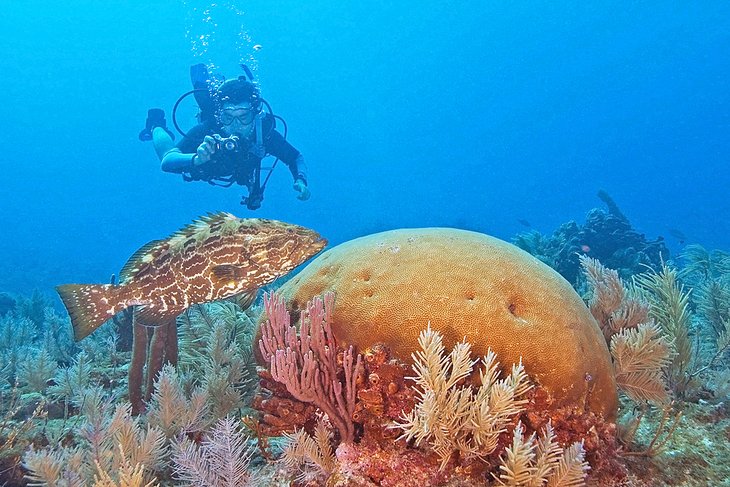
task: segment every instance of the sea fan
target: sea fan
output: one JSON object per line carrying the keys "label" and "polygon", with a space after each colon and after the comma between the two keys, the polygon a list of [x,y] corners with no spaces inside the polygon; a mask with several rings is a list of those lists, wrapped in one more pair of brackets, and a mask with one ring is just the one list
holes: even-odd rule
{"label": "sea fan", "polygon": [[249,443],[246,435],[242,432],[240,424],[237,420],[227,416],[219,421],[200,446],[186,439],[173,446],[174,451],[173,456],[175,477],[185,485],[191,486],[222,487],[243,487],[252,485],[251,474],[248,469],[251,458],[256,446]]}
{"label": "sea fan", "polygon": [[300,429],[292,433],[285,433],[285,443],[281,460],[290,471],[298,471],[297,480],[301,482],[313,481],[319,477],[327,477],[335,470],[337,463],[331,443],[331,436],[325,424],[320,419],[315,428],[314,436],[310,436],[306,431]]}

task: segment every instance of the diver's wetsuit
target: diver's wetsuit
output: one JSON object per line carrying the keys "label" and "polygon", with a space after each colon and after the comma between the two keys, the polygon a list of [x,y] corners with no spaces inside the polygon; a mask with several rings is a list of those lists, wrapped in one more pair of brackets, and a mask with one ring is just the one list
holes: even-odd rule
{"label": "diver's wetsuit", "polygon": [[[258,168],[263,155],[255,153],[255,132],[248,138],[244,138],[239,141],[240,150],[236,151],[229,151],[222,148],[215,153],[211,161],[194,167],[192,160],[184,164],[167,164],[163,167],[164,171],[182,174],[192,180],[209,180],[213,178],[227,178],[231,177],[234,182],[251,188],[255,175],[255,170]],[[300,152],[284,139],[283,135],[273,128],[274,119],[268,113],[262,121],[263,143],[265,152],[278,158],[286,164],[295,180],[300,179],[307,183],[306,166],[304,159]],[[177,144],[177,148],[184,154],[195,153],[206,135],[221,134],[221,127],[214,122],[206,121],[189,130],[185,137]]]}

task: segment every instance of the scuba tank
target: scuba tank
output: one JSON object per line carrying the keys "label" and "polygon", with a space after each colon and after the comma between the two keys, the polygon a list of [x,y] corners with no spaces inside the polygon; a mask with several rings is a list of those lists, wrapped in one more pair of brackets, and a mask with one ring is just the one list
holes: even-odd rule
{"label": "scuba tank", "polygon": [[212,93],[216,84],[216,80],[211,78],[206,65],[202,63],[190,66],[190,76],[195,100],[200,110],[199,119],[201,121],[214,118],[216,109],[214,99],[213,101]]}

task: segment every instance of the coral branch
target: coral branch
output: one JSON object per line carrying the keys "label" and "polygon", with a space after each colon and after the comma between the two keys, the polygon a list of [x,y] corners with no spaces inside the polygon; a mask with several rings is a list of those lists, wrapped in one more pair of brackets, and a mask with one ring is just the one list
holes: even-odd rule
{"label": "coral branch", "polygon": [[298,400],[313,404],[325,412],[338,430],[343,442],[354,441],[354,428],[352,420],[356,400],[355,379],[363,371],[362,357],[358,354],[356,360],[352,346],[344,351],[342,357],[343,382],[340,378],[337,356],[337,344],[331,328],[334,293],[325,293],[324,301],[318,297],[308,303],[301,317],[299,334],[291,322],[282,297],[274,294],[264,296],[264,304],[268,319],[261,327],[262,337],[258,343],[263,357],[268,363],[273,379],[285,385],[288,392]]}

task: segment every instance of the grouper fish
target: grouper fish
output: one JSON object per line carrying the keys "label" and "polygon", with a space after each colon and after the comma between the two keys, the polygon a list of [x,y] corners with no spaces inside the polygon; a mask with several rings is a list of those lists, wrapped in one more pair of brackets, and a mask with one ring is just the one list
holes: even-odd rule
{"label": "grouper fish", "polygon": [[165,324],[192,305],[220,300],[242,293],[255,293],[258,288],[286,274],[324,248],[327,243],[318,233],[304,227],[274,220],[238,218],[231,214],[222,212],[202,217],[165,239],[149,242],[133,254],[120,272],[119,284],[65,284],[56,288],[70,316],[76,341],[86,337],[107,320],[128,307],[135,306],[137,315],[142,322],[150,326]]}

